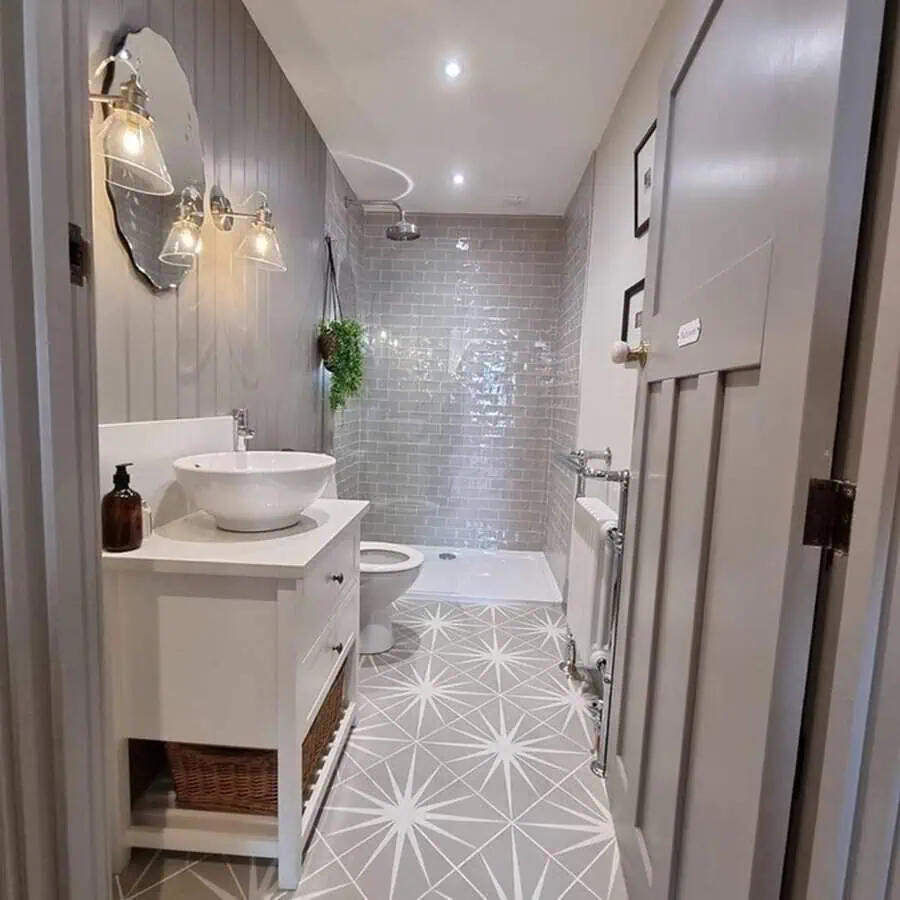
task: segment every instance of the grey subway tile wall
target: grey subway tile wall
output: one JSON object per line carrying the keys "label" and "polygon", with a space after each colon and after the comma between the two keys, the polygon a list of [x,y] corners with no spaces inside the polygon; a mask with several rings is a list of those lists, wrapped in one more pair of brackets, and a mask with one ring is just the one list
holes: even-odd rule
{"label": "grey subway tile wall", "polygon": [[592,158],[570,203],[564,219],[560,301],[552,351],[553,379],[551,402],[552,415],[549,434],[550,452],[548,469],[546,533],[544,547],[549,563],[561,590],[565,590],[575,488],[575,480],[572,474],[556,461],[554,454],[574,449],[576,441],[581,367],[581,334],[591,230],[594,178],[594,162]]}
{"label": "grey subway tile wall", "polygon": [[[335,252],[342,311],[346,317],[362,318],[361,279],[363,260],[363,213],[359,207],[346,208],[344,198],[355,195],[333,158],[329,156],[327,172],[325,220],[327,233],[331,235]],[[351,398],[344,409],[332,414],[325,395],[322,404],[324,420],[324,451],[335,456],[337,463],[335,476],[339,496],[348,499],[359,498],[360,478],[361,398]],[[321,383],[327,393],[329,379],[326,373]]]}
{"label": "grey subway tile wall", "polygon": [[362,316],[368,329],[369,350],[365,394],[361,404],[359,494],[374,504],[362,525],[365,539],[436,545],[542,551],[545,542],[547,486],[553,395],[553,346],[559,308],[564,220],[552,217],[415,215],[423,237],[414,243],[391,243],[383,235],[390,216],[368,215],[364,218]]}

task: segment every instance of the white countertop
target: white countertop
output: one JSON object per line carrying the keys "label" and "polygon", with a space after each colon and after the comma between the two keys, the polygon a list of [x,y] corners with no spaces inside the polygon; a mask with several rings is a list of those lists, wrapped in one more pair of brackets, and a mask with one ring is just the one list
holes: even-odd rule
{"label": "white countertop", "polygon": [[194,513],[156,529],[137,550],[124,553],[103,553],[104,571],[128,573],[149,572],[172,574],[221,575],[289,579],[302,579],[306,569],[339,534],[362,517],[370,505],[367,501],[324,499],[318,501],[306,510],[300,523],[292,528],[274,532],[251,534],[230,533],[217,529],[212,517],[202,512]]}

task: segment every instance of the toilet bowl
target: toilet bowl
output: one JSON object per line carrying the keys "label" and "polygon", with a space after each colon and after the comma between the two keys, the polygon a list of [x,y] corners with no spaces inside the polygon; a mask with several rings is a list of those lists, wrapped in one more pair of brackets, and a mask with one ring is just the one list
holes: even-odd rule
{"label": "toilet bowl", "polygon": [[[360,620],[359,653],[367,655],[382,653],[391,649],[394,644],[392,617],[392,604],[412,587],[418,577],[424,562],[424,555],[413,548],[393,543],[360,541]],[[332,474],[322,496],[337,499],[336,481]]]}
{"label": "toilet bowl", "polygon": [[393,543],[362,541],[360,545],[360,622],[359,653],[364,654],[374,654],[386,652],[394,646],[394,638],[392,620],[392,603],[412,587],[418,577],[424,562],[424,555],[413,548]]}

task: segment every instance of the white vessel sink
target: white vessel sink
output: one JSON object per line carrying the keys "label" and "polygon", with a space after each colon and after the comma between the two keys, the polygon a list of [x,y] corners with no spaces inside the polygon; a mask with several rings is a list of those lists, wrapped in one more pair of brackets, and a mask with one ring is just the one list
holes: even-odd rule
{"label": "white vessel sink", "polygon": [[188,494],[195,506],[213,516],[218,527],[224,530],[240,532],[263,532],[287,528],[300,521],[303,511],[321,496],[335,468],[336,460],[331,456],[313,453],[248,451],[211,453],[180,458],[173,463],[178,482]]}

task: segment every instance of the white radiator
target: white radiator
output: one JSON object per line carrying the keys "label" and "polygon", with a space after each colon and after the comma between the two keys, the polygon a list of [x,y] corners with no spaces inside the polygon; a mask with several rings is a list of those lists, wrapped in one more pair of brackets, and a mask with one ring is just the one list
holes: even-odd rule
{"label": "white radiator", "polygon": [[585,667],[593,665],[593,656],[607,640],[609,624],[610,599],[612,588],[611,579],[614,563],[614,551],[607,535],[617,522],[617,512],[599,500],[587,497],[577,499],[574,509],[569,556],[567,599],[567,613],[569,626],[576,643],[578,664]]}

